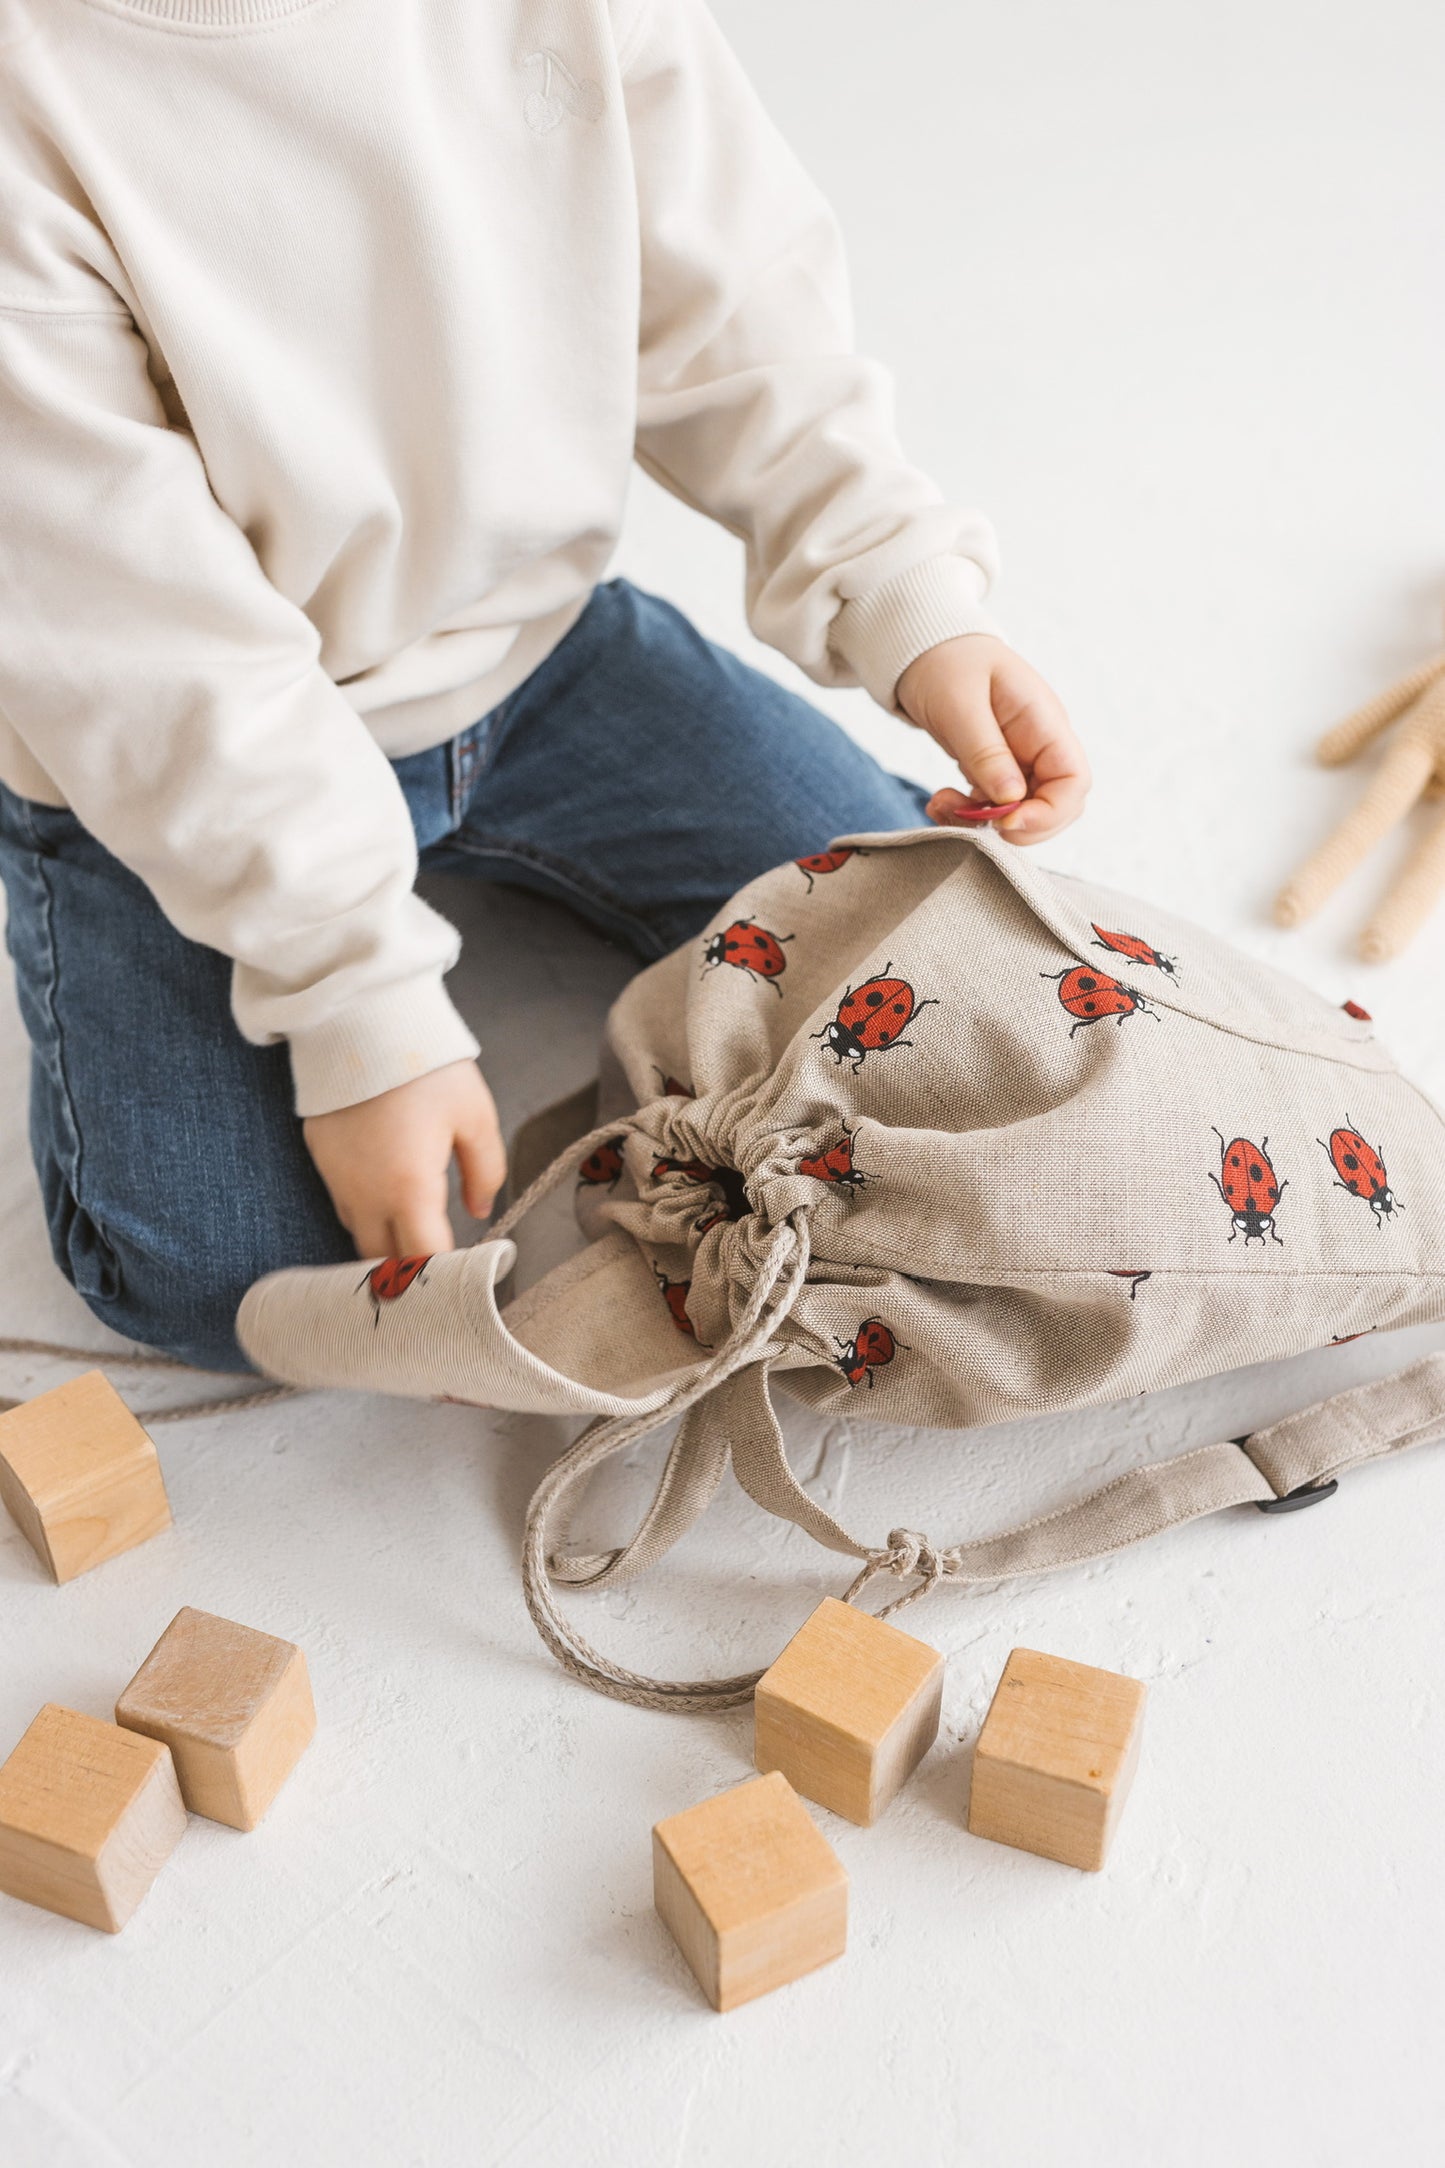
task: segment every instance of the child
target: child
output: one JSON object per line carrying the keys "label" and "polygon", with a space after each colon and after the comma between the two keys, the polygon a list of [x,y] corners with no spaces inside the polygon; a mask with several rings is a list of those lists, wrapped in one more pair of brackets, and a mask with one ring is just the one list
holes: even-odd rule
{"label": "child", "polygon": [[702,637],[676,609],[607,571],[632,462],[744,540],[748,623],[820,685],[855,685],[936,737],[981,799],[1022,803],[1000,832],[1029,844],[1075,818],[1089,784],[1085,761],[1055,695],[998,637],[983,606],[994,550],[984,519],[949,505],[898,448],[887,372],[853,353],[846,269],[834,217],[762,108],[702,0],[0,0],[0,857],[21,1009],[32,1043],[31,1138],[56,1260],[99,1318],[120,1332],[208,1367],[246,1369],[231,1324],[245,1286],[277,1265],[450,1248],[446,1178],[455,1156],[468,1210],[488,1214],[505,1165],[475,1038],[442,987],[459,937],[413,890],[419,864],[537,888],[651,959],[693,934],[748,877],[848,831],[911,826],[962,804],[886,773],[812,706]]}

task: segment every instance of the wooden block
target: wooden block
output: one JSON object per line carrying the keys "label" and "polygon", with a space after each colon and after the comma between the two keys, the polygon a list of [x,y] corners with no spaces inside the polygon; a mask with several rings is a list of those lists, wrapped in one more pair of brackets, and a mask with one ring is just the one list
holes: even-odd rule
{"label": "wooden block", "polygon": [[841,1956],[846,1944],[847,1878],[845,1870],[784,1777],[778,1772],[745,1783],[658,1823],[653,1830],[654,1902],[715,2010],[725,2011],[773,1990]]}
{"label": "wooden block", "polygon": [[938,1651],[858,1608],[828,1597],[818,1606],[757,1685],[755,1700],[755,1762],[760,1771],[781,1770],[798,1792],[855,1822],[868,1825],[876,1819],[933,1744],[939,1725],[944,1662]]}
{"label": "wooden block", "polygon": [[116,1703],[117,1724],[166,1743],[173,1755],[183,1798],[190,1811],[245,1831],[257,1826],[315,1732],[316,1718],[305,1657],[295,1644],[189,1607],[178,1613]]}
{"label": "wooden block", "polygon": [[1146,1688],[1139,1680],[1036,1651],[1016,1647],[1009,1656],[975,1748],[968,1819],[970,1832],[1084,1869],[1102,1868],[1137,1765]]}
{"label": "wooden block", "polygon": [[0,1770],[0,1891],[97,1928],[116,1933],[132,1915],[186,1828],[186,1815],[167,1747],[57,1705],[45,1705]]}
{"label": "wooden block", "polygon": [[102,1373],[97,1369],[0,1414],[0,1498],[56,1581],[64,1582],[170,1527],[171,1513],[155,1447],[144,1429]]}

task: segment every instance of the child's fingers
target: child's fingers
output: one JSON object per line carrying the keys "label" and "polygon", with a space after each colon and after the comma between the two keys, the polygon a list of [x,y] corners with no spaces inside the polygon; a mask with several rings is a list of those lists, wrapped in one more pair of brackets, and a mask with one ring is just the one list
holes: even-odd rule
{"label": "child's fingers", "polygon": [[455,1247],[455,1239],[445,1208],[413,1202],[394,1211],[387,1222],[388,1232],[385,1254],[393,1256],[431,1255],[449,1251]]}
{"label": "child's fingers", "polygon": [[1018,761],[991,711],[960,714],[943,740],[980,800],[992,804],[1011,804],[1027,798],[1028,784]]}
{"label": "child's fingers", "polygon": [[481,1220],[489,1216],[506,1173],[506,1154],[497,1125],[494,1120],[456,1136],[455,1150],[466,1208],[473,1218]]}
{"label": "child's fingers", "polygon": [[1030,796],[1024,805],[999,823],[1000,833],[1011,841],[1036,842],[1060,831],[1080,816],[1093,781],[1083,749],[1060,708],[1055,716],[1042,705],[1020,715],[1009,731],[1030,770]]}
{"label": "child's fingers", "polygon": [[1081,815],[1090,785],[1090,779],[1086,770],[1082,773],[1071,771],[1040,779],[1036,777],[1032,793],[1024,805],[999,823],[1000,833],[1010,840],[1038,842],[1060,831]]}

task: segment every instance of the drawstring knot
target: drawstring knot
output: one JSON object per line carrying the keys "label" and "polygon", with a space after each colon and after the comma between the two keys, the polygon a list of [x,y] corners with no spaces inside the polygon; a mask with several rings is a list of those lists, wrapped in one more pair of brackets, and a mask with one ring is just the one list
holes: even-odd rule
{"label": "drawstring knot", "polygon": [[902,1527],[890,1530],[885,1547],[867,1553],[865,1563],[842,1600],[854,1604],[875,1577],[887,1573],[902,1581],[917,1575],[917,1584],[880,1609],[876,1615],[884,1618],[925,1595],[957,1568],[957,1549],[938,1549],[920,1532]]}

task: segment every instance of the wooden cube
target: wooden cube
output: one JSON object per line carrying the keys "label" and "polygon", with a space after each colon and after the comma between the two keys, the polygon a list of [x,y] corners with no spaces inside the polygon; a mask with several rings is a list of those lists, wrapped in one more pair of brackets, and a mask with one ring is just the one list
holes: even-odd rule
{"label": "wooden cube", "polygon": [[781,1770],[798,1792],[855,1822],[867,1825],[877,1818],[933,1744],[939,1725],[944,1662],[938,1651],[856,1607],[828,1597],[818,1606],[759,1682],[755,1697],[755,1762],[760,1771]]}
{"label": "wooden cube", "polygon": [[1137,1765],[1146,1688],[1139,1680],[1032,1650],[1017,1647],[1010,1654],[978,1739],[974,1759],[967,1826],[972,1833],[1091,1871],[1102,1868]]}
{"label": "wooden cube", "polygon": [[0,1891],[107,1932],[117,1932],[132,1915],[186,1828],[186,1816],[168,1748],[58,1705],[45,1705],[0,1770]]}
{"label": "wooden cube", "polygon": [[261,1820],[315,1732],[316,1719],[305,1656],[295,1644],[186,1606],[177,1614],[116,1703],[117,1724],[165,1743],[173,1756],[184,1802],[192,1812],[242,1830],[252,1830]]}
{"label": "wooden cube", "polygon": [[658,1823],[653,1830],[654,1904],[715,2009],[726,2012],[840,1957],[846,1944],[847,1878],[845,1870],[784,1777],[776,1772],[738,1786]]}
{"label": "wooden cube", "polygon": [[155,1447],[146,1432],[104,1375],[96,1369],[0,1414],[0,1497],[55,1581],[61,1584],[171,1526],[171,1513]]}

